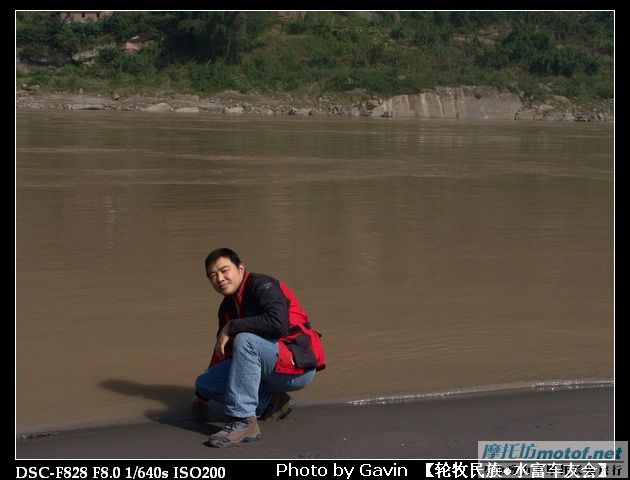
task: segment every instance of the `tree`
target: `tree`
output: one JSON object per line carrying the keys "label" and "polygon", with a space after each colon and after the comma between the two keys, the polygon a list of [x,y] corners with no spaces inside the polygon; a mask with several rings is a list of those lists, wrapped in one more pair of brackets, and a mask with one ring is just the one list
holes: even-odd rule
{"label": "tree", "polygon": [[220,58],[227,63],[232,62],[237,59],[240,51],[241,44],[246,41],[246,34],[242,24],[240,12],[176,12],[171,14],[167,20],[173,28],[168,29],[165,38],[167,47],[177,56],[183,57],[187,62],[195,58],[198,62],[209,63]]}

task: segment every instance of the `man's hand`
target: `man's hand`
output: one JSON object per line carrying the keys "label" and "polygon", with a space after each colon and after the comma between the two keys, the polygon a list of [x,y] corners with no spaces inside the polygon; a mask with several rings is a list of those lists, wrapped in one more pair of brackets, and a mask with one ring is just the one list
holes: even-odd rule
{"label": "man's hand", "polygon": [[230,338],[229,334],[227,332],[227,323],[217,337],[217,341],[215,345],[215,354],[222,360],[225,356],[225,347]]}

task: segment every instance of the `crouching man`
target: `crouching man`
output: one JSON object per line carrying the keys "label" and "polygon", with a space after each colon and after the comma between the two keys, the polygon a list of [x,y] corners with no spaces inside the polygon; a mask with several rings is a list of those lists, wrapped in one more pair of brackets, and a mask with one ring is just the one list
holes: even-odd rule
{"label": "crouching man", "polygon": [[261,437],[257,419],[281,419],[290,413],[294,403],[288,392],[302,389],[312,381],[316,372],[325,368],[325,356],[319,333],[312,328],[306,313],[289,287],[271,276],[247,271],[239,256],[232,249],[220,248],[211,252],[204,261],[207,277],[215,291],[224,296],[218,312],[219,325],[216,342],[209,367],[197,377],[193,406],[204,406],[209,399],[224,403],[225,413],[231,418],[221,431],[209,437],[208,444],[214,447],[224,447],[257,440]]}

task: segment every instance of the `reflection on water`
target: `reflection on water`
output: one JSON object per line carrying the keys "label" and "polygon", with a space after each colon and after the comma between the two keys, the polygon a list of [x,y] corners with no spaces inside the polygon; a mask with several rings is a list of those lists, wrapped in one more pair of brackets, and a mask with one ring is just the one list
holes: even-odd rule
{"label": "reflection on water", "polygon": [[205,255],[216,246],[230,246],[239,252],[250,270],[276,275],[292,286],[324,337],[330,366],[296,397],[303,402],[349,400],[489,388],[497,385],[612,378],[612,329],[613,129],[607,124],[431,121],[399,119],[346,119],[221,117],[90,112],[19,112],[17,118],[16,191],[16,297],[17,431],[147,419],[166,403],[154,395],[126,394],[107,385],[134,384],[137,392],[186,391],[209,360],[219,298],[209,287],[202,268]]}

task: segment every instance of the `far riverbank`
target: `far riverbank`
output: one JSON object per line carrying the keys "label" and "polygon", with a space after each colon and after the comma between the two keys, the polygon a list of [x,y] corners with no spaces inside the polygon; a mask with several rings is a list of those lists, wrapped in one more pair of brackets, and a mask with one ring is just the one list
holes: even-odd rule
{"label": "far riverbank", "polygon": [[400,95],[387,99],[376,96],[367,96],[364,91],[352,91],[342,96],[331,97],[324,95],[314,99],[308,96],[294,96],[288,93],[275,95],[243,94],[231,90],[205,97],[188,94],[176,94],[152,96],[135,95],[124,97],[114,92],[109,95],[85,93],[42,92],[37,85],[24,85],[16,90],[16,109],[101,110],[194,113],[241,115],[281,115],[314,116],[448,118],[457,119],[555,121],[614,121],[614,101],[603,102],[596,106],[577,106],[564,97],[555,96],[542,102],[520,97],[513,93],[500,91],[492,87],[440,87],[413,95]]}

